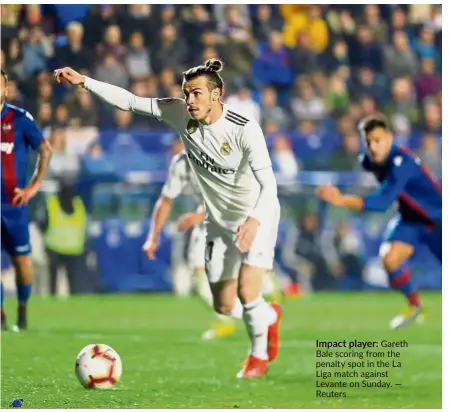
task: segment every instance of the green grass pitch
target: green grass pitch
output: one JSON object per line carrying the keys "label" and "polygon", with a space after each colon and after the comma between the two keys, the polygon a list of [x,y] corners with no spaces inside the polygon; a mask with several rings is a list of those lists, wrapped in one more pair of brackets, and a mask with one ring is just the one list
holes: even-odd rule
{"label": "green grass pitch", "polygon": [[[248,341],[242,324],[236,334],[222,340],[203,342],[198,338],[214,317],[196,297],[183,299],[162,295],[145,295],[95,296],[56,300],[34,297],[30,303],[30,329],[24,333],[2,332],[2,409],[14,398],[24,398],[23,408],[316,408],[441,408],[441,294],[423,294],[428,311],[427,322],[397,331],[387,330],[388,321],[399,309],[404,300],[398,294],[336,294],[315,294],[296,301],[285,302],[285,315],[282,327],[282,346],[278,360],[271,366],[268,376],[258,381],[238,381],[235,376],[248,350]],[[410,346],[402,351],[402,368],[390,369],[389,381],[402,384],[389,389],[373,388],[348,389],[346,398],[316,398],[315,340],[357,339],[362,340],[407,340]],[[80,386],[74,375],[75,356],[83,346],[91,343],[105,343],[116,349],[121,356],[124,369],[121,382],[111,391],[86,390]],[[7,299],[6,306],[10,325],[15,319],[15,299]]]}

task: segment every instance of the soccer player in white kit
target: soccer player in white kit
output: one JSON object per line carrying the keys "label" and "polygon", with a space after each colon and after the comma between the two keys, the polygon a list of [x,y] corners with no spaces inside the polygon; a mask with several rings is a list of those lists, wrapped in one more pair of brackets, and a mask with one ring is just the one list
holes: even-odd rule
{"label": "soccer player in white kit", "polygon": [[[181,231],[192,229],[188,250],[188,265],[193,274],[197,293],[209,306],[213,308],[213,298],[205,272],[205,264],[206,228],[204,223],[205,211],[203,204],[203,199],[190,166],[187,159],[187,155],[184,151],[173,156],[170,164],[168,176],[153,210],[148,236],[143,248],[145,255],[152,260],[156,258],[156,252],[158,248],[160,234],[171,212],[173,200],[183,194],[193,196],[198,204],[197,210],[191,213],[187,213],[181,216],[178,222],[177,229]],[[220,338],[234,333],[236,329],[235,319],[242,319],[243,309],[238,299],[233,313],[228,316],[217,314],[218,320],[214,322],[210,328],[203,333],[202,338],[207,339]]]}
{"label": "soccer player in white kit", "polygon": [[263,277],[272,267],[280,213],[276,182],[263,132],[257,121],[243,116],[221,101],[224,88],[223,80],[219,74],[224,64],[219,59],[210,59],[204,64],[184,72],[183,89],[185,100],[177,98],[164,99],[139,97],[121,88],[89,78],[67,67],[55,71],[56,81],[65,80],[71,84],[82,86],[116,108],[141,114],[154,116],[172,127],[180,134],[191,166],[196,175],[206,208],[207,245],[205,251],[205,265],[213,296],[215,311],[227,315],[232,314],[238,296],[244,308],[244,319],[251,342],[250,354],[237,375],[238,378],[255,378],[264,376],[267,372],[269,363],[277,357],[279,349],[279,326],[282,313],[281,306],[276,303],[268,304],[261,295]]}

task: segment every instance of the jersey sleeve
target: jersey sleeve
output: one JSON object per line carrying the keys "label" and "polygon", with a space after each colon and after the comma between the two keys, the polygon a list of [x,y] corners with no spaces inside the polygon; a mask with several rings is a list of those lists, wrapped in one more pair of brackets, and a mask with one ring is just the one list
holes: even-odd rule
{"label": "jersey sleeve", "polygon": [[169,168],[169,173],[166,181],[163,187],[162,191],[162,195],[171,199],[174,199],[180,195],[186,187],[188,183],[188,179],[189,167],[190,167],[187,163],[186,156],[184,155],[178,156],[177,154],[172,160],[171,164]]}
{"label": "jersey sleeve", "polygon": [[24,135],[27,143],[33,150],[38,150],[41,144],[44,139],[42,132],[36,124],[32,115],[26,111],[25,111],[21,120],[23,124]]}
{"label": "jersey sleeve", "polygon": [[399,197],[411,177],[413,177],[417,167],[413,159],[402,154],[397,154],[390,162],[387,178],[376,192],[363,198],[364,210],[371,211],[386,211]]}
{"label": "jersey sleeve", "polygon": [[362,153],[358,155],[358,160],[361,166],[365,171],[371,171],[369,158],[367,154],[367,153]]}
{"label": "jersey sleeve", "polygon": [[139,114],[153,116],[178,130],[185,127],[187,117],[189,117],[184,101],[179,98],[146,98],[137,96],[122,88],[87,77],[84,86],[86,90],[88,90],[107,103],[121,110],[128,111],[132,111]]}
{"label": "jersey sleeve", "polygon": [[253,172],[257,172],[259,170],[271,167],[272,164],[267,145],[263,132],[260,126],[256,121],[252,120],[244,127],[242,139],[243,152],[247,155],[249,164]]}

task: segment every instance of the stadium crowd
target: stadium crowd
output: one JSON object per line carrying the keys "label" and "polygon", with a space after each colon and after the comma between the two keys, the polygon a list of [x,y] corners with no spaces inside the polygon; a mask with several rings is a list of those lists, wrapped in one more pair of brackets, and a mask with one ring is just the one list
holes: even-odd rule
{"label": "stadium crowd", "polygon": [[[99,129],[123,132],[161,130],[165,126],[157,120],[109,109],[83,89],[75,90],[52,83],[52,71],[58,67],[69,66],[97,79],[129,89],[138,96],[181,96],[180,75],[182,71],[217,55],[227,63],[223,73],[227,86],[225,101],[260,120],[266,134],[276,170],[287,176],[294,176],[301,170],[356,170],[360,139],[355,125],[363,116],[379,111],[386,113],[398,140],[416,150],[435,173],[441,173],[441,68],[442,10],[436,5],[205,5],[1,5],[1,67],[9,74],[9,101],[30,111],[53,143],[55,156],[52,166],[53,173],[79,174],[80,157],[70,149],[80,136],[95,135]],[[94,140],[81,156],[101,157],[104,148]],[[317,149],[312,157],[308,149]]]}

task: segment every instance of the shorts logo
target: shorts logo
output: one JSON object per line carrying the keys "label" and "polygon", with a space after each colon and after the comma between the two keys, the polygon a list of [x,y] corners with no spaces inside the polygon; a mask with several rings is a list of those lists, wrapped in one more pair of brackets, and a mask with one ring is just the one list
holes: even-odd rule
{"label": "shorts logo", "polygon": [[220,148],[220,151],[222,155],[227,156],[231,154],[231,150],[232,151],[229,143],[225,141],[226,142],[223,142]]}
{"label": "shorts logo", "polygon": [[29,250],[29,245],[20,245],[22,246],[18,246],[15,248],[16,252],[21,253],[28,252]]}
{"label": "shorts logo", "polygon": [[5,123],[2,128],[3,131],[6,132],[12,130],[12,125],[8,123]]}

